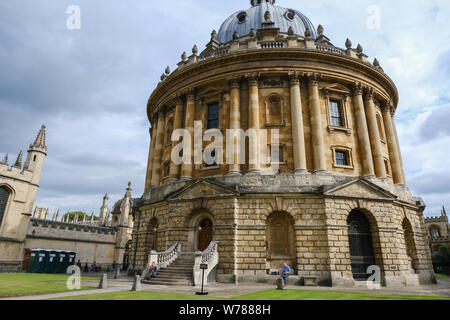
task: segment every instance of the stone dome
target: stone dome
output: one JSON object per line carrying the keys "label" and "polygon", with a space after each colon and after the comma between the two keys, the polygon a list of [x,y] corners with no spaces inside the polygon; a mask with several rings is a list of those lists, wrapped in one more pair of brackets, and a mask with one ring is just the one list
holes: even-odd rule
{"label": "stone dome", "polygon": [[279,28],[281,33],[288,33],[289,26],[293,28],[294,34],[303,36],[307,28],[311,31],[311,37],[316,38],[317,36],[315,27],[307,17],[297,10],[293,9],[284,8],[274,5],[276,0],[252,0],[251,3],[252,7],[247,10],[242,10],[235,13],[228,18],[222,25],[218,33],[217,40],[223,44],[232,40],[234,32],[238,33],[240,37],[248,35],[252,27],[255,31],[261,28],[261,24],[265,21],[265,13],[268,11],[271,15],[271,20],[274,24],[274,28]]}

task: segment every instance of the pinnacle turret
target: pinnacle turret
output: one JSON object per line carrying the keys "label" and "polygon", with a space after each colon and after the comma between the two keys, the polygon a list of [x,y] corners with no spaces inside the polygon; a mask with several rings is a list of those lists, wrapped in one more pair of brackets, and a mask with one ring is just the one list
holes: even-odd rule
{"label": "pinnacle turret", "polygon": [[14,165],[14,167],[21,168],[22,166],[23,157],[23,153],[22,150],[21,150],[18,155],[16,161]]}
{"label": "pinnacle turret", "polygon": [[40,130],[33,144],[30,145],[30,149],[38,148],[42,149],[47,150],[46,141],[46,126],[44,125],[42,125]]}

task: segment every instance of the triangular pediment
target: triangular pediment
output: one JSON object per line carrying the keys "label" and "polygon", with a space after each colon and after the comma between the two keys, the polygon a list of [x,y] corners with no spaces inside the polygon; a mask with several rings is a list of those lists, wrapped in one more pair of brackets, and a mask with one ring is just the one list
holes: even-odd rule
{"label": "triangular pediment", "polygon": [[347,94],[351,93],[350,89],[345,86],[344,86],[340,84],[336,83],[327,86],[322,89],[325,91],[336,92],[338,93]]}
{"label": "triangular pediment", "polygon": [[200,198],[205,198],[221,196],[235,195],[236,193],[233,189],[215,182],[205,179],[200,179],[190,183],[179,190],[171,194],[168,198],[168,200],[186,200]]}
{"label": "triangular pediment", "polygon": [[398,197],[386,190],[367,180],[363,179],[358,179],[343,184],[332,186],[325,186],[323,192],[324,195],[341,197],[354,198],[370,199],[383,200],[394,200]]}

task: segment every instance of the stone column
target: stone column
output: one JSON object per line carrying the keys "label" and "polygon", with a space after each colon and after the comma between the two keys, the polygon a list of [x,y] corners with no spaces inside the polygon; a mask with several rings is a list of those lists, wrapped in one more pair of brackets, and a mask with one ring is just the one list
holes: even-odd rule
{"label": "stone column", "polygon": [[[238,79],[234,79],[230,81],[230,129],[232,130],[239,131],[240,127],[240,85]],[[238,132],[237,139],[236,138],[233,143],[234,159],[233,164],[230,164],[228,174],[233,175],[237,175],[241,174],[240,163],[239,165],[240,151],[240,147],[239,143],[245,143],[242,141],[240,141],[240,136]]]}
{"label": "stone column", "polygon": [[380,135],[377,123],[375,105],[373,100],[374,88],[368,88],[365,97],[365,108],[370,141],[375,173],[378,178],[386,178],[386,169],[382,150],[381,141]]}
{"label": "stone column", "polygon": [[306,154],[304,134],[303,116],[300,87],[300,82],[297,74],[290,75],[290,87],[291,109],[292,134],[293,144],[294,169],[294,173],[298,174],[302,174],[307,173],[306,162]]}
{"label": "stone column", "polygon": [[[174,123],[174,131],[180,129],[182,129],[183,107],[183,101],[181,96],[177,97],[176,105]],[[173,182],[177,180],[179,176],[180,169],[180,165],[176,165],[171,159],[170,165],[169,182]],[[172,151],[178,143],[179,142],[173,142],[172,140]]]}
{"label": "stone column", "polygon": [[386,105],[382,111],[383,117],[383,121],[385,126],[386,136],[389,154],[392,170],[392,174],[393,180],[395,184],[404,184],[403,176],[402,171],[402,167],[398,152],[397,141],[396,135],[394,130],[393,123],[391,116],[392,111],[390,106]]}
{"label": "stone column", "polygon": [[[248,82],[249,86],[249,129],[253,129],[256,134],[254,138],[249,138],[249,173],[260,173],[259,150],[259,133],[260,125],[259,98],[258,77],[250,77]],[[250,159],[254,159],[255,164],[250,164]]]}
{"label": "stone column", "polygon": [[405,186],[407,181],[406,178],[405,171],[403,161],[401,150],[401,146],[400,145],[397,131],[396,126],[394,114],[393,112],[391,119],[392,117],[392,122],[394,129],[395,134],[397,143],[397,150],[401,165],[403,179]]}
{"label": "stone column", "polygon": [[156,134],[157,128],[156,129],[157,121],[158,120],[154,120],[155,125],[150,128],[149,130],[151,142],[150,140],[149,154],[148,157],[147,170],[147,174],[146,178],[145,189],[146,190],[151,187],[151,183],[153,166],[154,154],[156,138]]}
{"label": "stone column", "polygon": [[363,89],[361,84],[357,83],[354,87],[354,95],[353,99],[357,129],[357,135],[359,146],[362,168],[362,173],[364,177],[369,177],[374,176],[374,168],[371,150],[369,135],[368,131],[366,118],[363,101],[362,93]]}
{"label": "stone column", "polygon": [[165,121],[165,116],[164,112],[160,110],[157,115],[158,121],[157,126],[155,146],[154,151],[154,155],[152,173],[151,186],[159,186],[161,181],[162,160],[163,152],[164,127]]}
{"label": "stone column", "polygon": [[190,163],[185,163],[183,162],[182,166],[181,175],[181,179],[188,180],[192,179],[193,169],[194,147],[194,137],[195,103],[195,95],[194,91],[190,91],[187,95],[186,109],[185,124],[185,129],[189,131],[191,138],[191,143],[190,156],[191,160]]}
{"label": "stone column", "polygon": [[326,164],[325,151],[323,131],[322,121],[322,117],[320,108],[319,89],[318,91],[319,81],[322,75],[318,74],[312,74],[308,76],[309,92],[309,101],[311,116],[311,126],[312,144],[314,163],[314,173],[326,173]]}

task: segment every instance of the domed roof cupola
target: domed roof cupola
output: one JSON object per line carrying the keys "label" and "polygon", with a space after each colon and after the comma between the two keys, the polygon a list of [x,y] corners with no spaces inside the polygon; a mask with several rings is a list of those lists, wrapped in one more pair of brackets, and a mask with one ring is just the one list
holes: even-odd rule
{"label": "domed roof cupola", "polygon": [[304,36],[306,30],[309,29],[311,33],[311,38],[317,38],[317,35],[315,27],[307,17],[297,10],[284,8],[275,5],[275,0],[251,0],[252,7],[247,10],[238,11],[229,17],[222,25],[217,36],[217,40],[221,43],[226,43],[233,40],[233,35],[236,31],[239,36],[240,37],[248,35],[251,29],[257,30],[261,28],[262,24],[266,21],[265,16],[266,12],[269,12],[275,28],[279,28],[281,33],[287,34],[290,27],[291,27],[295,35]]}

